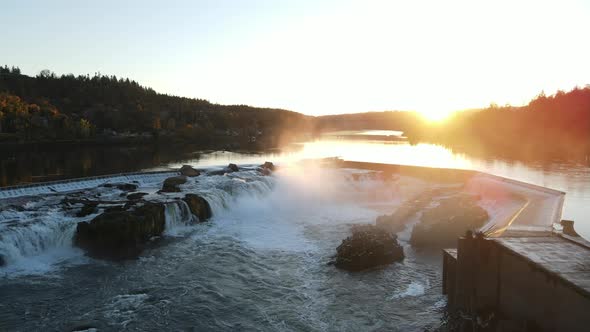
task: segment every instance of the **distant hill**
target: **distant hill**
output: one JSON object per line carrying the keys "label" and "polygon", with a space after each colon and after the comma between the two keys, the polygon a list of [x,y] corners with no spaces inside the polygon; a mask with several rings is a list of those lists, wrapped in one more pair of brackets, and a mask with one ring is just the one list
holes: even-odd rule
{"label": "distant hill", "polygon": [[315,118],[315,127],[316,131],[322,132],[342,130],[362,130],[366,129],[385,130],[394,130],[405,131],[414,127],[418,123],[423,121],[421,117],[418,113],[405,111],[385,111],[381,112],[372,112],[348,114],[320,116]]}

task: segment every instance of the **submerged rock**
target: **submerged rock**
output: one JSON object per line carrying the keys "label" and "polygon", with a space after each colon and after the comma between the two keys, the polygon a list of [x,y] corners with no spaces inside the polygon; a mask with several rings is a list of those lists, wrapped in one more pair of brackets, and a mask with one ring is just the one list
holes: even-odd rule
{"label": "submerged rock", "polygon": [[187,182],[187,177],[183,175],[179,176],[177,176],[168,178],[164,180],[163,185],[163,189],[162,187],[161,192],[179,192],[181,191],[179,187],[179,185],[183,184]]}
{"label": "submerged rock", "polygon": [[336,267],[351,271],[358,271],[381,265],[389,264],[393,262],[403,260],[404,256],[403,248],[398,244],[396,236],[381,228],[373,225],[359,225],[352,228],[352,235],[345,239],[337,249],[336,259],[334,263]]}
{"label": "submerged rock", "polygon": [[205,199],[198,195],[194,194],[187,194],[183,199],[187,204],[193,214],[199,218],[199,221],[203,222],[208,219],[212,216],[212,212],[211,208],[209,204]]}
{"label": "submerged rock", "polygon": [[188,165],[183,165],[180,169],[181,176],[182,175],[190,177],[195,177],[200,175],[200,171],[193,168],[192,166]]}
{"label": "submerged rock", "polygon": [[477,205],[478,197],[469,195],[458,195],[440,201],[438,206],[434,207],[423,212],[419,223],[415,225],[412,234],[410,241],[413,246],[426,247],[456,247],[458,237],[470,230],[476,230],[483,226],[489,219],[488,213],[481,207]]}
{"label": "submerged rock", "polygon": [[6,262],[3,255],[0,255],[0,267],[2,267],[6,265]]}
{"label": "submerged rock", "polygon": [[144,248],[145,244],[154,236],[159,236],[164,231],[165,225],[165,209],[163,203],[147,203],[147,204],[128,211],[114,211],[102,213],[89,222],[82,222],[78,223],[74,239],[74,244],[79,247],[85,250],[89,256],[103,259],[118,260],[136,258]]}

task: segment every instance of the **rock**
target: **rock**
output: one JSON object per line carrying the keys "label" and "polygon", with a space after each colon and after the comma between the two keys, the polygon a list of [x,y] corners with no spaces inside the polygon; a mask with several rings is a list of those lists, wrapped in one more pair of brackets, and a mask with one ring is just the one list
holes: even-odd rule
{"label": "rock", "polygon": [[360,225],[352,227],[352,235],[344,240],[337,249],[336,259],[334,263],[336,267],[351,271],[358,271],[381,265],[389,264],[393,262],[402,260],[404,257],[403,248],[398,244],[396,236],[381,228],[373,225]]}
{"label": "rock", "polygon": [[181,176],[182,175],[190,177],[195,177],[200,175],[200,171],[197,170],[192,167],[193,166],[187,165],[183,165],[180,169]]}
{"label": "rock", "polygon": [[74,244],[79,247],[85,250],[89,256],[102,259],[117,260],[136,258],[144,248],[145,244],[153,237],[163,233],[165,226],[165,209],[163,203],[148,203],[132,210],[105,212],[97,216],[88,223],[84,222],[78,223],[74,239]]}
{"label": "rock", "polygon": [[262,174],[267,176],[272,174],[273,171],[275,171],[275,167],[273,163],[268,161],[263,164],[264,165],[259,166],[257,170]]}
{"label": "rock", "polygon": [[2,267],[6,265],[6,261],[3,255],[0,255],[0,267]]}
{"label": "rock", "polygon": [[132,193],[127,195],[126,198],[129,200],[135,201],[140,200],[145,196],[149,194],[148,193],[142,192],[135,192],[137,193]]}
{"label": "rock", "polygon": [[570,220],[561,220],[560,223],[563,228],[562,231],[563,234],[568,235],[574,237],[580,237],[580,235],[575,231],[574,226],[574,221]]}
{"label": "rock", "polygon": [[126,211],[125,205],[116,205],[112,206],[106,206],[103,212],[105,213],[110,212],[119,212]]}
{"label": "rock", "polygon": [[183,199],[187,204],[194,215],[198,217],[201,222],[205,221],[212,216],[212,211],[210,206],[208,202],[202,197],[195,194],[187,194]]}
{"label": "rock", "polygon": [[207,172],[209,173],[206,174],[211,175],[223,175],[229,173],[238,172],[239,170],[238,166],[236,164],[230,163],[228,166],[221,170]]}
{"label": "rock", "polygon": [[87,203],[83,203],[84,205],[76,215],[76,217],[84,217],[97,212],[99,210],[97,209],[98,203],[96,202],[89,202]]}
{"label": "rock", "polygon": [[273,163],[271,162],[266,161],[262,166],[262,168],[268,169],[272,171],[275,171],[275,167]]}
{"label": "rock", "polygon": [[125,183],[108,183],[101,185],[104,187],[110,188],[114,188],[118,189],[122,191],[126,191],[128,192],[137,190],[138,186],[137,184]]}
{"label": "rock", "polygon": [[181,191],[179,187],[179,185],[183,184],[187,182],[187,180],[186,176],[182,175],[181,176],[177,176],[168,178],[164,180],[163,185],[162,192],[179,192]]}
{"label": "rock", "polygon": [[429,190],[422,193],[416,197],[408,200],[398,207],[393,214],[379,216],[376,220],[376,225],[390,232],[395,233],[402,231],[405,227],[409,219],[431,202],[436,192],[431,190]]}
{"label": "rock", "polygon": [[420,222],[414,226],[410,241],[413,246],[424,247],[435,247],[439,248],[448,247],[456,247],[458,237],[464,235],[466,231],[479,229],[488,221],[489,217],[486,211],[476,204],[478,198],[474,196],[464,195],[458,195],[441,200],[438,206],[423,211]]}

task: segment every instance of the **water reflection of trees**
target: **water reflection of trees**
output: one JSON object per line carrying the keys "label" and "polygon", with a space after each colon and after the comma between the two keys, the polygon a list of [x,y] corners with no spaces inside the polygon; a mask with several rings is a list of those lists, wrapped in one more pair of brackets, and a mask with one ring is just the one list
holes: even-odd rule
{"label": "water reflection of trees", "polygon": [[[187,159],[187,155],[195,150],[191,146],[165,147],[156,145],[144,146],[95,147],[63,146],[50,148],[46,147],[31,147],[14,150],[2,151],[2,157],[0,161],[0,186],[5,186],[17,184],[81,177],[136,171],[143,169],[161,166],[169,163],[180,162]],[[191,154],[191,159],[198,159],[199,155]]]}

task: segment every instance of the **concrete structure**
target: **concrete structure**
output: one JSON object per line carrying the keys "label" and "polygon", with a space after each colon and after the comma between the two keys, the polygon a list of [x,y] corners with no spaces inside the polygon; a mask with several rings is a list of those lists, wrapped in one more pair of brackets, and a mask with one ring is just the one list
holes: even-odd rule
{"label": "concrete structure", "polygon": [[337,167],[359,168],[408,175],[440,183],[462,183],[466,191],[500,202],[504,207],[481,229],[481,233],[460,238],[456,249],[443,249],[443,293],[448,296],[448,308],[471,323],[463,325],[466,330],[505,331],[590,331],[590,243],[576,235],[572,221],[560,221],[565,193],[542,187],[475,171],[463,170],[435,169],[421,167],[340,161],[335,161]]}
{"label": "concrete structure", "polygon": [[50,194],[60,193],[86,189],[93,188],[108,183],[135,182],[149,180],[157,180],[162,181],[166,178],[181,174],[177,171],[153,171],[151,172],[139,172],[114,174],[99,176],[61,180],[3,187],[0,187],[0,200],[3,199],[26,196]]}
{"label": "concrete structure", "polygon": [[[448,297],[449,308],[468,317],[491,321],[488,330],[503,331],[502,322],[511,322],[513,329],[525,331],[590,331],[590,243],[578,236],[574,230],[572,221],[560,221],[564,193],[515,181],[510,181],[505,186],[517,199],[512,211],[484,226],[483,233],[473,236],[468,234],[458,240],[457,249],[447,249],[443,251],[443,291]],[[469,180],[489,185],[499,179],[484,175]]]}
{"label": "concrete structure", "polygon": [[532,330],[551,331],[588,331],[590,327],[590,246],[583,240],[548,232],[529,232],[531,233],[507,234],[498,238],[476,238],[464,237],[459,239],[457,250],[451,249],[443,250],[443,292],[447,294],[449,307],[460,311],[465,315],[471,317],[484,315],[491,312],[502,318],[520,322]]}

